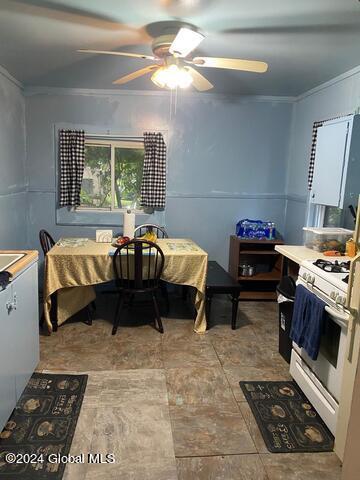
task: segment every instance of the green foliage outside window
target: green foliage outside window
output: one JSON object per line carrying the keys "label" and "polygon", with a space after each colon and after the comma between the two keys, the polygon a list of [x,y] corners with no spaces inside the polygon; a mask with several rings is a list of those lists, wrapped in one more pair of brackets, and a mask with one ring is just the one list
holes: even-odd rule
{"label": "green foliage outside window", "polygon": [[114,178],[115,176],[114,193],[114,208],[140,208],[140,193],[142,176],[144,153],[144,149],[127,148],[119,146],[103,145],[95,145],[87,144],[85,150],[85,167],[81,193],[81,206],[92,208],[101,208],[110,209],[112,204],[111,167],[111,148],[114,148],[115,165]]}
{"label": "green foliage outside window", "polygon": [[136,208],[140,208],[140,194],[142,178],[143,165],[144,151],[140,149],[115,148],[115,208],[125,208],[129,207]]}

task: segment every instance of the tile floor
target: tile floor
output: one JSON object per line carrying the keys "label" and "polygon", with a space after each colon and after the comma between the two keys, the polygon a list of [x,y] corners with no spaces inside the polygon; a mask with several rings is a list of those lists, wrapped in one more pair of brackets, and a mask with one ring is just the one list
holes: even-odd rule
{"label": "tile floor", "polygon": [[72,454],[84,452],[114,453],[118,463],[103,465],[67,465],[64,480],[120,479],[129,480],[293,480],[308,478],[315,480],[339,480],[341,475],[340,463],[334,453],[316,454],[272,454],[268,453],[250,409],[243,396],[238,381],[243,380],[279,380],[289,378],[287,365],[277,352],[277,304],[265,302],[240,302],[237,331],[232,331],[229,326],[231,305],[221,299],[215,299],[212,311],[212,328],[203,336],[192,332],[191,309],[175,294],[172,299],[171,318],[163,318],[165,333],[161,335],[142,320],[150,317],[151,310],[143,306],[128,311],[116,336],[111,336],[111,324],[115,297],[100,295],[97,301],[96,319],[90,327],[76,319],[60,327],[57,333],[50,336],[41,336],[41,359],[38,370],[50,371],[87,372],[89,376],[88,385],[71,450]]}

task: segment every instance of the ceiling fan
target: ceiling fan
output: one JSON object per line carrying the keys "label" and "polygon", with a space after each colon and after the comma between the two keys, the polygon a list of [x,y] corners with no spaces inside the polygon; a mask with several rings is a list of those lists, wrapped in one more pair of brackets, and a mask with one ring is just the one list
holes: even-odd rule
{"label": "ceiling fan", "polygon": [[186,26],[180,28],[176,34],[164,35],[160,35],[153,40],[152,47],[153,55],[149,55],[133,53],[112,51],[94,50],[78,50],[78,52],[87,53],[92,53],[139,58],[157,62],[139,70],[133,72],[114,81],[113,84],[121,85],[131,81],[144,75],[152,73],[151,80],[158,86],[162,88],[174,89],[178,87],[183,88],[188,88],[191,84],[199,91],[204,91],[209,90],[214,87],[208,80],[193,67],[203,67],[229,69],[259,73],[263,73],[267,71],[268,66],[265,62],[230,58],[204,57],[191,57],[191,54],[205,38],[201,33],[194,29],[189,28]]}

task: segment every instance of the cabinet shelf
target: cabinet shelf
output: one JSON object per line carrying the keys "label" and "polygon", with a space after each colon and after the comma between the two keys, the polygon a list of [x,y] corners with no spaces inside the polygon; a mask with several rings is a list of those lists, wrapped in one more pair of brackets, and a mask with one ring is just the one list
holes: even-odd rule
{"label": "cabinet shelf", "polygon": [[[250,291],[243,290],[240,294],[240,300],[259,300],[260,298],[259,299],[260,292],[256,291],[254,291],[248,290]],[[261,300],[270,300],[274,301],[277,299],[277,295],[275,291],[262,291],[261,293]]]}
{"label": "cabinet shelf", "polygon": [[[275,246],[283,243],[281,239],[266,241],[268,240],[258,240],[242,239],[232,234],[230,238],[229,265],[229,272],[232,277],[242,285],[243,289],[240,295],[241,300],[276,300],[276,284],[280,281],[283,268],[283,257],[275,250]],[[239,266],[245,263],[252,264],[257,272],[252,277],[239,275]]]}
{"label": "cabinet shelf", "polygon": [[259,273],[252,276],[238,276],[237,279],[239,281],[279,281],[281,277],[281,272],[277,270],[271,270],[273,271]]}

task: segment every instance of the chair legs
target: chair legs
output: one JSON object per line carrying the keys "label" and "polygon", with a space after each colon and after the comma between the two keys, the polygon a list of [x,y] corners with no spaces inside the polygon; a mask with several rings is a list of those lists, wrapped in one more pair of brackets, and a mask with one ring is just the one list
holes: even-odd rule
{"label": "chair legs", "polygon": [[159,285],[161,292],[163,298],[165,302],[165,315],[168,315],[170,310],[170,308],[169,297],[166,283],[164,281],[160,281]]}
{"label": "chair legs", "polygon": [[133,306],[134,299],[135,295],[136,294],[132,293],[131,292],[128,304],[128,308],[131,309]]}
{"label": "chair legs", "polygon": [[[52,325],[53,331],[54,332],[58,331],[57,312],[57,292],[55,292],[55,293],[51,295],[51,300],[52,302],[50,312],[50,320]],[[96,311],[96,305],[94,300],[90,304],[85,307],[87,318],[84,322],[87,325],[91,326],[92,324],[92,316],[91,307],[94,312]],[[44,313],[43,313],[40,319],[40,327],[43,327],[45,320]]]}
{"label": "chair legs", "polygon": [[55,291],[55,293],[51,295],[51,300],[50,319],[51,323],[53,332],[55,332],[58,330],[57,313],[57,294]]}
{"label": "chair legs", "polygon": [[[112,332],[112,335],[115,335],[119,326],[120,316],[125,300],[125,295],[120,293],[118,300],[114,317]],[[160,333],[164,333],[164,329],[162,323],[158,304],[155,292],[151,292],[152,301],[155,313],[155,328],[157,323],[157,328]],[[130,297],[130,301],[132,300]],[[134,296],[134,294],[131,295]]]}
{"label": "chair legs", "polygon": [[86,319],[85,323],[90,326],[92,325],[92,311],[95,312],[96,312],[96,305],[95,301],[93,301],[88,305],[86,307],[87,321]]}
{"label": "chair legs", "polygon": [[92,324],[92,317],[91,313],[90,308],[88,305],[85,309],[86,310],[87,318],[84,323],[89,326],[93,325]]}
{"label": "chair legs", "polygon": [[206,312],[207,328],[209,328],[210,324],[211,305],[212,303],[212,295],[211,293],[207,291],[206,294],[206,299],[205,308]]}
{"label": "chair legs", "polygon": [[151,292],[154,308],[157,322],[158,326],[158,329],[160,333],[164,333],[164,331],[160,315],[157,301],[156,296],[154,292]]}
{"label": "chair legs", "polygon": [[118,299],[116,310],[114,318],[112,333],[112,335],[115,335],[117,331],[118,325],[119,325],[120,315],[124,302],[124,296],[125,295],[121,294]]}
{"label": "chair legs", "polygon": [[236,322],[238,309],[239,299],[239,295],[237,294],[238,295],[233,294],[231,298],[232,304],[232,316],[231,327],[234,331],[236,328]]}
{"label": "chair legs", "polygon": [[182,300],[185,301],[186,301],[189,293],[189,286],[187,285],[182,285]]}

